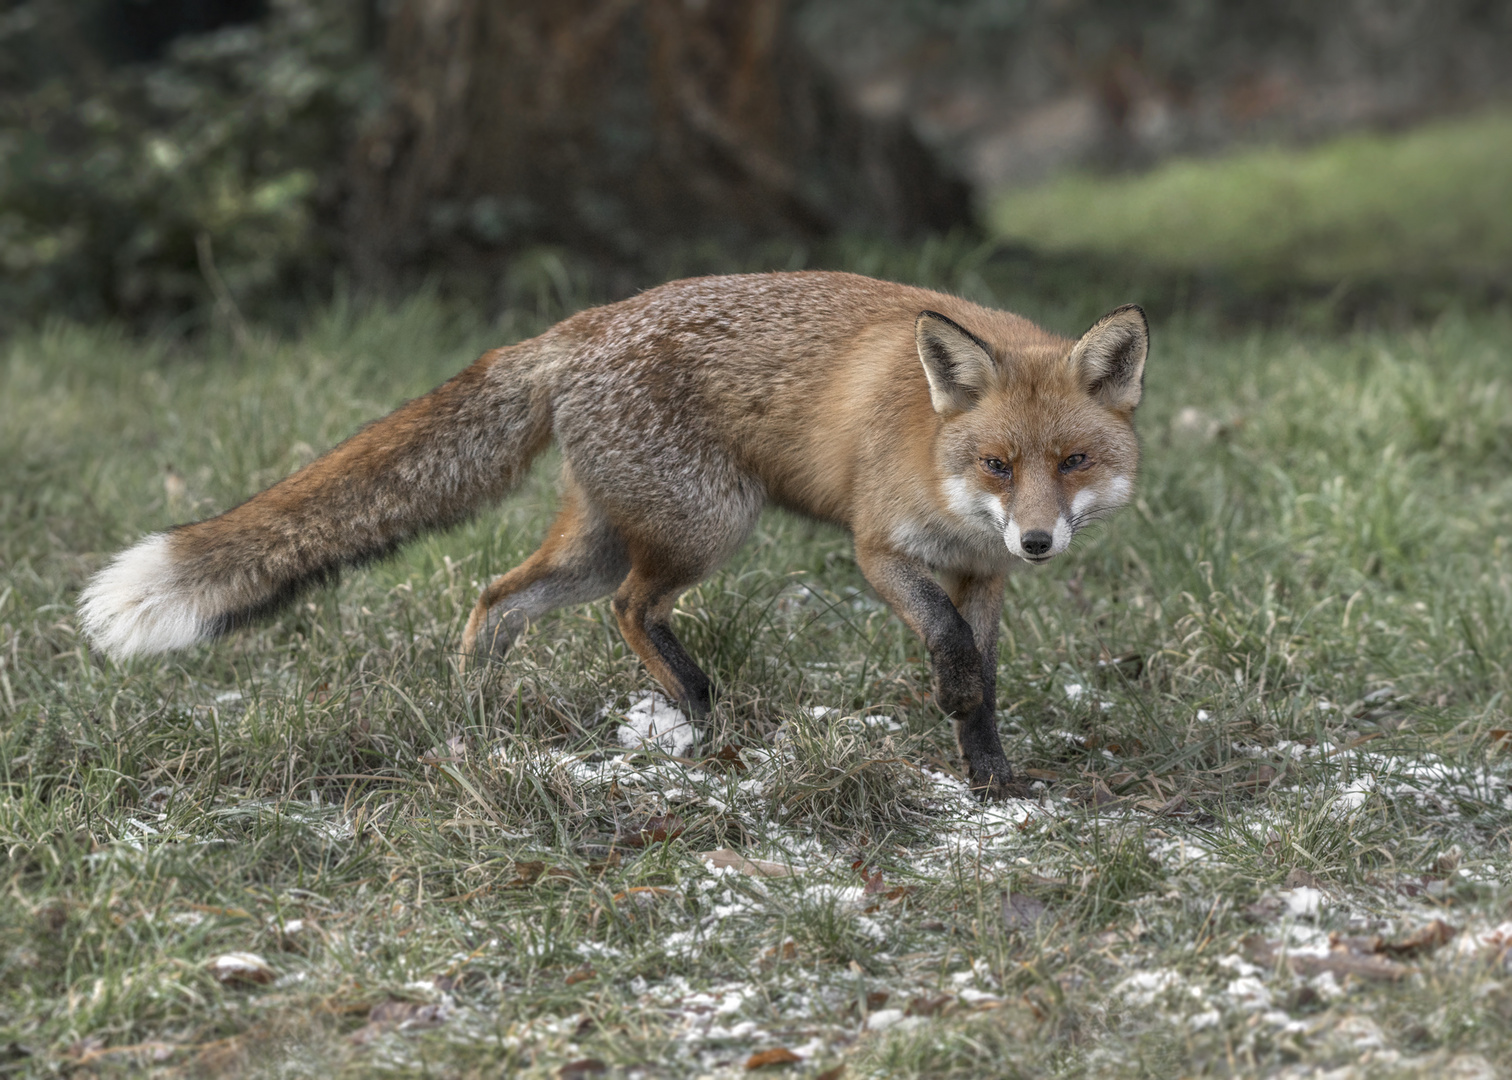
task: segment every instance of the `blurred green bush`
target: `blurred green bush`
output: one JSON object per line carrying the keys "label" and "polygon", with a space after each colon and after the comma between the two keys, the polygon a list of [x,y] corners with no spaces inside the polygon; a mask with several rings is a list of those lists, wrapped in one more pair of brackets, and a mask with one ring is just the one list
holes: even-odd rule
{"label": "blurred green bush", "polygon": [[0,49],[14,57],[52,55],[52,70],[8,71],[10,85],[0,97],[0,318],[11,324],[42,312],[193,323],[215,309],[265,318],[303,297],[328,291],[339,249],[338,213],[343,155],[357,117],[377,92],[377,79],[364,44],[360,6],[333,0],[273,0],[264,20],[178,39],[155,63],[110,66],[80,52],[66,0],[34,0],[0,17]]}
{"label": "blurred green bush", "polygon": [[1220,275],[1252,294],[1310,287],[1375,286],[1404,291],[1417,286],[1450,286],[1470,292],[1504,287],[1512,277],[1512,112],[1495,111],[1428,124],[1404,133],[1351,135],[1305,149],[1259,148],[1212,159],[1171,161],[1139,176],[1070,175],[1031,190],[1006,193],[993,202],[991,218],[996,234],[1045,254],[1090,257],[1159,275],[1191,273]]}

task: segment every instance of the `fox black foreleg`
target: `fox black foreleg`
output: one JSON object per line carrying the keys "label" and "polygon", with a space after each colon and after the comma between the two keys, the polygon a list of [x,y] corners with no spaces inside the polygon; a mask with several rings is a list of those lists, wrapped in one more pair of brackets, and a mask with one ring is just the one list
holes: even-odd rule
{"label": "fox black foreleg", "polygon": [[969,785],[982,799],[1006,798],[1012,788],[1013,777],[998,735],[995,715],[997,607],[1002,602],[1001,578],[965,579],[958,583],[960,608],[922,561],[884,549],[858,544],[858,560],[866,577],[900,617],[920,636],[930,654],[935,701],[954,721],[958,746],[967,766]]}

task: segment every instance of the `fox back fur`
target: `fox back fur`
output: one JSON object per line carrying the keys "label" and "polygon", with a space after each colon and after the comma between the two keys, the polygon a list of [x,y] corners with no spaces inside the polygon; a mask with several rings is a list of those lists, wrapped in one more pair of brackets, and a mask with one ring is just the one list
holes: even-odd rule
{"label": "fox back fur", "polygon": [[557,607],[609,597],[623,636],[666,690],[694,717],[711,708],[711,684],[671,630],[676,597],[731,557],[769,502],[850,530],[863,574],[930,652],[936,702],[952,717],[972,786],[987,797],[1006,794],[1013,782],[995,724],[996,656],[1004,574],[1014,561],[1044,562],[1065,551],[1077,530],[1129,500],[1139,459],[1131,418],[1140,399],[1148,333],[1140,308],[1117,308],[1075,341],[1046,332],[1020,317],[943,294],[842,273],[802,272],[700,278],[673,282],[621,302],[579,312],[530,341],[491,351],[445,384],[376,421],[293,475],[220,516],[148,536],[97,573],[80,597],[81,624],[94,644],[116,658],[181,648],[264,616],[347,566],[381,557],[420,533],[451,525],[509,493],[554,435],[564,455],[562,506],[539,551],[485,588],[463,632],[463,656],[502,655],[528,622]]}

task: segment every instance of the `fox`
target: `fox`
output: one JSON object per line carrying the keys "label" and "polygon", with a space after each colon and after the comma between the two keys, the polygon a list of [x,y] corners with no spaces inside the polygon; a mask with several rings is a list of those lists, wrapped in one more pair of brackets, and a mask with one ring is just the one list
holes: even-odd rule
{"label": "fox", "polygon": [[695,722],[709,717],[715,686],[673,632],[678,597],[734,555],[769,504],[848,530],[862,575],[928,651],[933,702],[950,718],[971,791],[987,800],[1019,791],[996,724],[998,640],[1007,571],[1023,563],[1041,565],[1065,553],[1078,532],[1129,501],[1140,461],[1133,417],[1141,397],[1150,328],[1138,305],[1115,308],[1073,341],[1021,317],[936,291],[839,272],[804,271],[687,278],[572,315],[534,338],[490,351],[436,389],[397,408],[278,483],[220,515],[146,536],[95,574],[79,597],[80,624],[91,645],[116,659],[183,648],[271,615],[312,587],[334,582],[342,568],[382,558],[419,534],[452,526],[509,494],[553,437],[562,451],[561,504],[542,544],[523,563],[484,586],[461,635],[463,664],[503,659],[527,625],[554,609],[608,598],[622,637],[672,699]]}

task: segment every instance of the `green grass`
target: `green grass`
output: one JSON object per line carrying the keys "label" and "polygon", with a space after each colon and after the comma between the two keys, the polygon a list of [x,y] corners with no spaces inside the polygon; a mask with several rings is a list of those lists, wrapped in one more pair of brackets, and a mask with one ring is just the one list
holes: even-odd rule
{"label": "green grass", "polygon": [[[683,598],[678,631],[723,687],[723,702],[694,759],[621,753],[612,714],[654,689],[600,604],[544,619],[503,667],[458,675],[453,650],[479,583],[532,550],[554,504],[550,462],[503,508],[318,594],[270,624],[167,659],[112,666],[87,654],[71,610],[85,576],[140,533],[227,507],[465,363],[501,335],[423,297],[389,311],[336,305],[290,341],[170,346],[61,323],[11,338],[0,360],[0,836],[6,857],[0,920],[0,1074],[553,1075],[590,1057],[620,1076],[742,1075],[751,1054],[782,1045],[804,1056],[787,1074],[906,1077],[1251,1075],[1349,1067],[1366,1077],[1512,1068],[1512,1000],[1495,928],[1508,918],[1509,772],[1502,743],[1512,682],[1512,314],[1498,310],[1454,314],[1408,330],[1218,330],[1193,317],[1158,321],[1140,425],[1148,461],[1134,505],[1051,567],[1014,574],[1004,612],[1000,720],[1010,757],[1041,785],[1034,798],[982,809],[962,792],[947,723],[930,705],[919,645],[867,590],[842,534],[772,513],[732,564]],[[1437,917],[1459,932],[1395,983],[1295,974],[1285,962],[1257,964],[1250,936],[1319,952],[1332,932],[1399,941]],[[258,953],[276,975],[267,985],[221,984],[207,965],[228,952]],[[699,854],[723,848],[796,869],[782,878],[712,871]],[[873,267],[993,296],[985,278],[930,276],[927,251],[914,268]],[[675,838],[634,847],[649,817],[680,818]],[[1064,333],[1081,330],[1087,314],[1030,308]]]}
{"label": "green grass", "polygon": [[1213,159],[1171,161],[1135,178],[1071,175],[1031,190],[1006,193],[993,202],[990,218],[999,236],[1048,252],[1113,258],[1160,271],[1222,273],[1251,288],[1409,280],[1506,281],[1512,262],[1512,114],[1505,111],[1434,123],[1402,134],[1356,135],[1307,149],[1262,148]]}

